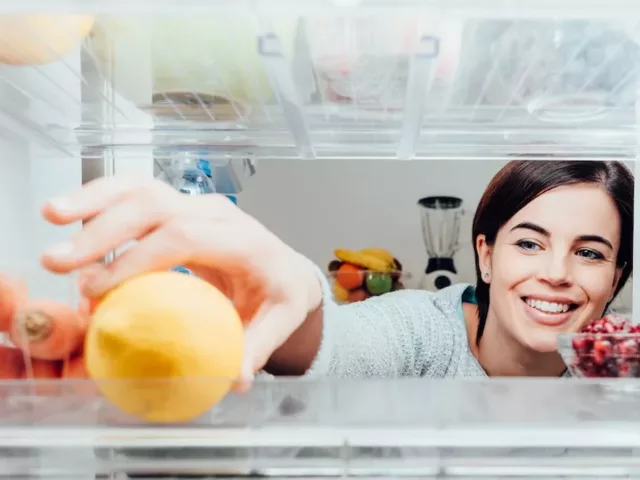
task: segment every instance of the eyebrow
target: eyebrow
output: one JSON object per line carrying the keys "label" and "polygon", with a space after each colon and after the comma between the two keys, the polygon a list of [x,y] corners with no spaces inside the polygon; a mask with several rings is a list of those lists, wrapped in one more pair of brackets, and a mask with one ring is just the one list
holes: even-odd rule
{"label": "eyebrow", "polygon": [[[534,231],[538,233],[547,237],[550,237],[550,233],[544,228],[536,224],[529,222],[522,222],[512,228],[511,231],[519,229],[524,229]],[[578,241],[585,242],[595,242],[600,243],[608,247],[613,250],[613,244],[605,238],[601,236],[597,235],[581,235],[577,237]]]}

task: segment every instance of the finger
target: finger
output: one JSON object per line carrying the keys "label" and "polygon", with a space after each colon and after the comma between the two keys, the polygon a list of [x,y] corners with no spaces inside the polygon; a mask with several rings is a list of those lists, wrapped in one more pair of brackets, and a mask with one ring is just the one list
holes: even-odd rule
{"label": "finger", "polygon": [[[94,264],[83,269],[79,272],[78,279],[78,289],[81,293],[84,289],[84,286],[87,282],[91,278],[100,272],[101,268],[105,268],[100,264]],[[78,312],[89,319],[92,315],[99,300],[98,298],[91,298],[83,296],[80,299],[78,306]]]}
{"label": "finger", "polygon": [[232,386],[232,391],[237,394],[243,394],[250,390],[255,378],[255,373],[263,368],[275,350],[284,343],[289,336],[288,332],[292,317],[297,309],[285,304],[274,305],[265,305],[258,313],[254,319],[245,330],[244,359],[240,377]]}
{"label": "finger", "polygon": [[189,256],[187,246],[176,241],[165,228],[160,228],[147,235],[135,245],[116,258],[113,262],[103,266],[87,279],[83,286],[82,294],[89,297],[99,297],[119,284],[128,279],[144,273],[169,269],[177,265],[184,264]]}
{"label": "finger", "polygon": [[133,177],[103,177],[88,183],[81,189],[67,196],[50,199],[42,208],[42,214],[47,221],[58,225],[63,225],[93,217],[108,207],[142,190],[152,188],[161,188],[162,182],[152,182]]}
{"label": "finger", "polygon": [[232,391],[237,394],[242,394],[247,392],[250,390],[253,383],[254,377],[252,359],[251,355],[246,355],[246,351],[245,353],[243,365],[240,376],[232,385]]}
{"label": "finger", "polygon": [[304,317],[304,308],[287,303],[280,303],[263,305],[254,318],[245,329],[245,353],[246,363],[250,364],[252,373],[264,368],[272,354],[291,336],[291,324],[297,324],[296,319]]}
{"label": "finger", "polygon": [[82,291],[86,282],[91,278],[97,274],[103,266],[100,264],[93,264],[84,268],[79,272],[77,282],[78,290]]}
{"label": "finger", "polygon": [[65,273],[86,266],[99,260],[111,251],[129,241],[138,239],[161,224],[168,213],[163,213],[160,209],[152,210],[135,200],[122,202],[114,207],[97,216],[70,240],[61,244],[55,245],[44,253],[41,260],[44,267],[51,271],[58,273]]}

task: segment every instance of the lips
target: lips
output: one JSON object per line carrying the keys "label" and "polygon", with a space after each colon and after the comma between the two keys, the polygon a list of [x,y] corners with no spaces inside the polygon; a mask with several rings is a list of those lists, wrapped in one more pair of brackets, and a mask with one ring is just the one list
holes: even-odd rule
{"label": "lips", "polygon": [[548,298],[522,297],[526,313],[535,323],[541,324],[547,326],[558,326],[563,324],[571,319],[573,311],[579,306],[565,298]]}
{"label": "lips", "polygon": [[532,298],[528,297],[525,301],[529,306],[537,309],[543,312],[548,313],[566,313],[571,307],[572,303],[568,302],[551,302]]}

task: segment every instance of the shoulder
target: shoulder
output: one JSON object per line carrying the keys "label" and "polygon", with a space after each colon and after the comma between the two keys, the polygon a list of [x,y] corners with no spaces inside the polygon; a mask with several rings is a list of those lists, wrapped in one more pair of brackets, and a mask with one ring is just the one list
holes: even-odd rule
{"label": "shoulder", "polygon": [[389,326],[387,333],[388,341],[401,346],[410,355],[407,359],[414,369],[411,373],[415,376],[443,377],[455,375],[462,367],[463,359],[468,349],[468,340],[466,324],[460,315],[459,306],[463,294],[471,286],[463,284],[459,284],[437,292],[430,292],[418,290],[404,290],[391,293],[348,306],[353,315],[366,317],[373,328],[385,324]]}

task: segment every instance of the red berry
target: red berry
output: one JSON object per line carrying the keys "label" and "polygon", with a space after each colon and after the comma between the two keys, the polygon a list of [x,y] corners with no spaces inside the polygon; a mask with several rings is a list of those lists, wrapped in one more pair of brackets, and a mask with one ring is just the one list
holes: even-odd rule
{"label": "red berry", "polygon": [[628,319],[617,314],[610,314],[604,317],[593,321],[583,327],[582,332],[589,333],[611,333],[628,331],[631,327],[629,323]]}
{"label": "red berry", "polygon": [[574,337],[572,340],[572,346],[575,352],[587,352],[592,346],[592,340],[587,337]]}
{"label": "red berry", "polygon": [[596,364],[600,365],[604,363],[609,359],[612,351],[612,345],[610,341],[606,340],[596,340],[593,345],[593,358]]}
{"label": "red berry", "polygon": [[629,376],[631,369],[629,364],[625,362],[623,362],[619,365],[618,369],[621,377],[624,377]]}
{"label": "red berry", "polygon": [[616,349],[618,353],[621,357],[633,357],[638,355],[639,348],[638,343],[635,339],[629,338],[630,339],[625,339],[621,341],[616,345]]}

